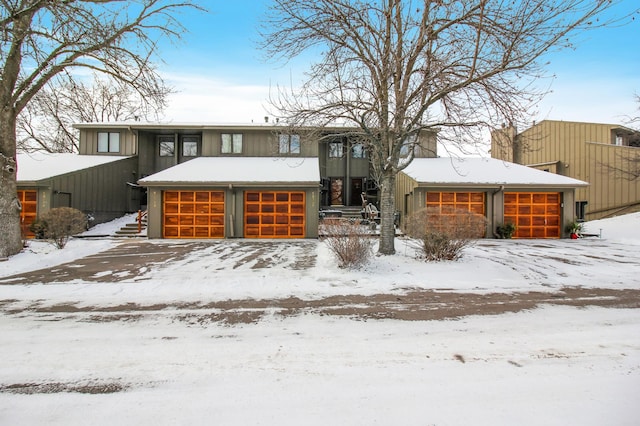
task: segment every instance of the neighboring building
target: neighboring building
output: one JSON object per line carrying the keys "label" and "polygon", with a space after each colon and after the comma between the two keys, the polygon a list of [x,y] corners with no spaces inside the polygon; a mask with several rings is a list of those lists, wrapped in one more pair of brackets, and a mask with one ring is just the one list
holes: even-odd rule
{"label": "neighboring building", "polygon": [[[25,225],[48,208],[66,205],[77,208],[95,217],[97,223],[140,210],[148,210],[148,237],[156,238],[317,238],[320,211],[352,208],[359,213],[364,192],[370,202],[376,203],[378,191],[372,178],[367,150],[354,139],[352,127],[333,127],[294,130],[278,123],[240,125],[135,123],[88,123],[75,125],[80,131],[80,153],[62,160],[61,154],[49,156],[49,164],[39,163],[48,176],[36,178],[20,172],[24,159],[19,159],[18,183],[24,205],[23,220]],[[491,220],[486,236],[491,237],[496,224],[511,221],[520,226],[519,237],[560,238],[564,223],[572,220],[572,210],[563,209],[563,203],[573,204],[573,189],[586,183],[558,176],[549,182],[549,174],[524,168],[533,174],[525,181],[517,180],[521,167],[493,161],[469,162],[463,164],[482,164],[482,171],[473,170],[474,180],[460,180],[455,177],[465,167],[454,160],[436,158],[436,133],[427,133],[421,137],[414,162],[399,176],[396,197],[400,214],[406,215],[420,208],[433,205],[436,195],[441,206],[447,204],[452,196],[456,207],[473,209],[486,215]],[[545,210],[542,218],[524,213],[527,209]],[[536,227],[541,219],[546,225],[542,231]],[[64,170],[50,164],[67,164]],[[482,180],[496,172],[495,179]]]}
{"label": "neighboring building", "polygon": [[60,207],[73,207],[90,215],[96,223],[107,221],[139,208],[139,201],[135,199],[140,192],[134,189],[137,178],[137,161],[135,157],[64,154],[52,154],[40,153],[18,154],[17,175],[18,197],[22,204],[21,220],[23,235],[30,236],[29,225],[41,214],[51,208]]}
{"label": "neighboring building", "polygon": [[520,133],[514,127],[507,127],[493,132],[492,136],[491,157],[512,162],[549,172],[589,182],[590,186],[577,189],[575,204],[575,215],[580,220],[592,220],[640,210],[640,132],[619,125],[545,120]]}
{"label": "neighboring building", "polygon": [[450,207],[472,212],[484,216],[487,220],[486,237],[494,237],[498,226],[510,223],[516,225],[515,238],[559,238],[567,235],[565,228],[574,218],[572,209],[565,209],[564,205],[573,205],[575,188],[586,187],[588,183],[569,178],[539,171],[517,164],[486,158],[434,158],[430,159],[415,159],[397,178],[396,202],[405,217],[418,210],[428,207]]}

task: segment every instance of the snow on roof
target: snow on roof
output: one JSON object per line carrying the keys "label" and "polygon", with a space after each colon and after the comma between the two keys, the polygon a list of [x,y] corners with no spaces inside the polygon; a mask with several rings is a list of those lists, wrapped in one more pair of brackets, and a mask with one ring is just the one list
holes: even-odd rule
{"label": "snow on roof", "polygon": [[311,183],[318,184],[320,180],[318,158],[296,157],[199,157],[146,177],[138,182],[143,185],[158,183],[194,183],[217,182],[227,183],[254,182],[266,182],[273,183],[282,182]]}
{"label": "snow on roof", "polygon": [[[156,130],[179,129],[195,129],[199,130],[210,129],[248,129],[289,130],[290,126],[283,122],[272,121],[264,122],[256,121],[258,122],[149,122],[124,121],[120,122],[97,122],[77,123],[72,126],[78,129],[102,129],[115,128],[119,129],[124,128],[140,130]],[[342,123],[332,123],[322,127],[327,130],[344,129],[356,129],[353,125]],[[317,128],[311,126],[307,128]]]}
{"label": "snow on roof", "polygon": [[33,153],[23,153],[17,155],[17,181],[21,182],[42,180],[88,168],[128,158],[130,158],[125,156],[89,155],[81,155],[70,153],[54,153],[37,152]]}
{"label": "snow on roof", "polygon": [[587,182],[582,181],[553,173],[546,172],[521,165],[491,158],[443,158],[416,158],[403,172],[420,183],[466,184],[475,185],[520,185],[565,186],[569,187],[586,186]]}

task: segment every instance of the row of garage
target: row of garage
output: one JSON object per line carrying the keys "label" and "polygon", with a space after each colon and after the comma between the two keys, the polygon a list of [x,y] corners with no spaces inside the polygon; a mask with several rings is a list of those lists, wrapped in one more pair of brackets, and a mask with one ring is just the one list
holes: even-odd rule
{"label": "row of garage", "polygon": [[[225,238],[225,191],[164,191],[163,196],[163,238]],[[243,238],[303,238],[307,236],[305,232],[305,193],[300,191],[245,191],[243,195],[243,222]],[[517,226],[514,238],[559,238],[561,234],[561,196],[559,192],[547,193],[516,192],[504,194],[504,223],[512,223]],[[486,216],[487,192],[426,192],[426,207],[441,207],[443,211],[462,210]]]}
{"label": "row of garage", "polygon": [[[209,191],[201,190],[170,190],[162,192],[162,238],[223,238],[228,235],[225,231],[226,205],[226,192],[222,190]],[[306,193],[302,191],[244,191],[242,195],[243,211],[243,238],[304,238],[308,236],[306,230]],[[561,238],[561,194],[557,192],[548,193],[532,192],[504,193],[504,223],[512,223],[517,226],[514,238]],[[483,216],[487,215],[487,192],[426,192],[426,207],[441,207],[444,212],[453,209],[468,211]],[[30,235],[29,226],[36,218],[37,210],[37,191],[21,190],[18,195],[22,205],[22,228],[25,235]]]}
{"label": "row of garage", "polygon": [[[245,158],[199,157],[141,179],[137,182],[147,190],[148,238],[318,238],[319,185],[320,175],[317,158]],[[397,208],[404,217],[424,207],[440,207],[441,211],[459,209],[481,215],[487,219],[486,237],[492,237],[497,226],[509,223],[516,225],[515,238],[559,238],[563,236],[564,225],[574,220],[574,194],[576,188],[588,184],[570,178],[492,159],[467,159],[460,161],[442,158],[415,159],[398,177],[395,195]],[[42,204],[37,190],[20,189],[19,198],[22,204],[22,225],[26,235]]]}
{"label": "row of garage", "polygon": [[[216,191],[163,191],[162,237],[167,238],[225,238],[225,190]],[[306,237],[305,228],[305,192],[299,191],[243,191],[243,238],[302,238]]]}

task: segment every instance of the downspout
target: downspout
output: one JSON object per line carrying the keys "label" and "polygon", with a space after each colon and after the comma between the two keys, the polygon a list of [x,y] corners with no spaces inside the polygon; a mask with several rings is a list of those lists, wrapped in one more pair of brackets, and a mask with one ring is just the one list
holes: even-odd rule
{"label": "downspout", "polygon": [[129,132],[133,135],[134,139],[132,153],[132,155],[137,155],[138,149],[138,131],[133,129],[131,126],[128,126],[128,128]]}
{"label": "downspout", "polygon": [[236,206],[236,195],[232,184],[229,184],[229,189],[231,193],[231,212],[229,215],[229,235],[230,239],[235,237],[234,221]]}
{"label": "downspout", "polygon": [[[492,192],[492,204],[493,208],[492,215],[492,219],[494,218],[495,218],[496,206],[496,194],[503,192],[505,188],[504,185],[500,185],[497,189]],[[494,226],[493,219],[492,222],[492,233],[494,237],[494,238],[498,239],[501,237],[497,234],[496,230],[496,227]]]}

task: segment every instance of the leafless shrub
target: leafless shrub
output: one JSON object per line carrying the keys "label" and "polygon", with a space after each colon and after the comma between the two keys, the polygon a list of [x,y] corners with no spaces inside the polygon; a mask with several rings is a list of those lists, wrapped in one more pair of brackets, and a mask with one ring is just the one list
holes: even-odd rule
{"label": "leafless shrub", "polygon": [[475,239],[483,237],[486,230],[486,220],[484,216],[463,210],[445,207],[431,207],[420,210],[408,217],[406,228],[406,234],[417,242],[419,253],[428,261],[457,260],[462,256],[462,250],[471,244]]}
{"label": "leafless shrub", "polygon": [[54,208],[46,212],[40,217],[40,221],[43,225],[42,233],[44,238],[51,240],[53,245],[60,249],[64,248],[71,236],[86,230],[87,222],[86,215],[79,210],[68,207]]}
{"label": "leafless shrub", "polygon": [[361,226],[360,221],[352,221],[344,219],[331,218],[323,220],[320,226],[320,230],[324,237],[324,241],[336,257],[341,268],[357,268],[362,266],[367,263],[372,254],[374,241],[371,237],[367,235],[365,227]]}

